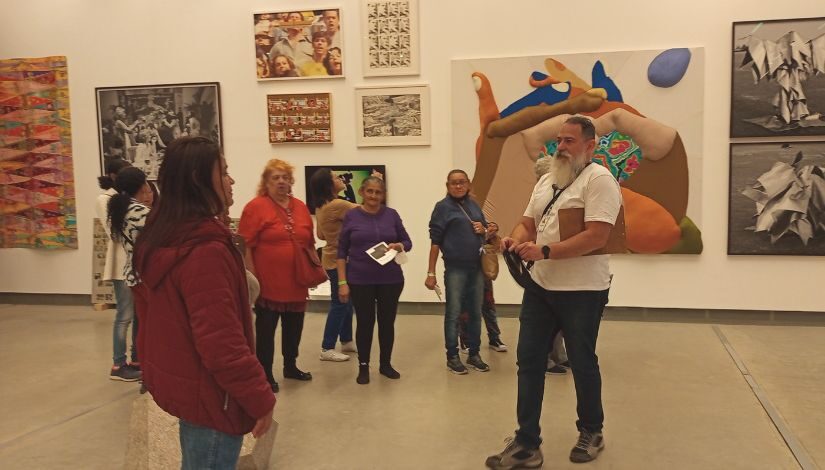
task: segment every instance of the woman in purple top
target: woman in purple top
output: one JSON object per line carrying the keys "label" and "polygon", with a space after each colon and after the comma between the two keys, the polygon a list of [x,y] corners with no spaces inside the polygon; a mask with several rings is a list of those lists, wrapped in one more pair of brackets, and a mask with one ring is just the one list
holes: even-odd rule
{"label": "woman in purple top", "polygon": [[398,379],[401,375],[390,365],[394,339],[394,324],[399,298],[404,285],[403,273],[399,264],[393,261],[382,266],[366,252],[378,243],[385,242],[389,248],[399,252],[410,251],[412,243],[397,212],[383,205],[385,186],[383,179],[370,176],[363,181],[359,190],[363,202],[361,206],[348,212],[344,219],[339,239],[337,266],[340,302],[346,303],[351,297],[357,319],[356,338],[359,360],[359,373],[356,381],[360,384],[369,384],[369,363],[374,327],[377,317],[380,354],[379,373],[391,379]]}

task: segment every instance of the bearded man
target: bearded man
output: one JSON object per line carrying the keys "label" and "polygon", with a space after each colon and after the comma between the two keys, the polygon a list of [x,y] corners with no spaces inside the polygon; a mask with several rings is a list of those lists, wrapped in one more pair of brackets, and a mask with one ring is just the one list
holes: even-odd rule
{"label": "bearded man", "polygon": [[[595,459],[604,446],[602,431],[604,416],[601,398],[601,377],[595,349],[600,323],[610,286],[609,255],[586,255],[605,246],[623,203],[618,182],[607,169],[597,164],[590,164],[595,146],[595,128],[588,118],[574,115],[564,123],[557,137],[558,148],[550,163],[550,171],[538,180],[523,216],[511,235],[502,239],[501,248],[518,254],[521,259],[534,262],[530,274],[536,286],[525,290],[519,318],[520,328],[517,351],[518,371],[517,417],[520,428],[502,452],[488,458],[485,465],[494,469],[537,468],[543,464],[539,421],[541,415],[548,350],[556,333],[563,331],[576,389],[579,437],[568,458],[574,462],[586,462]],[[568,208],[584,209],[584,231],[560,242],[559,211]]]}

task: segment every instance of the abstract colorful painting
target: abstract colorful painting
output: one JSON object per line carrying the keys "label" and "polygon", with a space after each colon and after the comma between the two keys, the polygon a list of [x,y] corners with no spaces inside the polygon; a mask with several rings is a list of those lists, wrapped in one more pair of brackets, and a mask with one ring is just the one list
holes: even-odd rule
{"label": "abstract colorful painting", "polygon": [[77,248],[77,235],[67,70],[66,58],[61,56],[0,60],[0,247],[37,248]]}
{"label": "abstract colorful painting", "polygon": [[575,114],[587,116],[594,121],[597,137],[593,161],[609,169],[620,184],[624,201],[627,247],[629,252],[644,254],[700,254],[703,248],[700,228],[704,62],[703,48],[676,49],[457,60],[452,62],[453,165],[472,174],[474,195],[482,204],[487,218],[497,222],[503,233],[509,233],[517,223],[527,204],[536,181],[534,166],[539,159],[555,155],[557,133],[566,119]]}

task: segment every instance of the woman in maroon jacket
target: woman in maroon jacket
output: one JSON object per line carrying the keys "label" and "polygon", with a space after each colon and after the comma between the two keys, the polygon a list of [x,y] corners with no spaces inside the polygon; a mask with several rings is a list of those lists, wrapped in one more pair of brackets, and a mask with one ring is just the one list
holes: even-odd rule
{"label": "woman in maroon jacket", "polygon": [[159,176],[161,195],[136,245],[134,264],[143,282],[135,290],[141,324],[138,340],[144,383],[160,407],[180,419],[180,435],[183,469],[212,469],[235,468],[244,434],[251,431],[255,437],[265,434],[271,423],[275,399],[256,356],[247,285],[242,257],[232,243],[231,234],[216,218],[232,204],[232,179],[226,172],[226,163],[215,143],[203,137],[183,137],[168,145]]}

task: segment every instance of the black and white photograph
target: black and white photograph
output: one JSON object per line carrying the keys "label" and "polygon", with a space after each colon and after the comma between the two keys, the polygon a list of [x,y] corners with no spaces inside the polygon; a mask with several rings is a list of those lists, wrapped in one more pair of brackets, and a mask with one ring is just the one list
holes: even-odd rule
{"label": "black and white photograph", "polygon": [[783,142],[731,144],[728,244],[728,255],[812,255],[825,256],[825,142],[796,142]]}
{"label": "black and white photograph", "polygon": [[730,134],[732,138],[753,137],[825,136],[825,38],[825,18],[814,18],[739,22],[733,23],[732,44],[731,115]]}
{"label": "black and white photograph", "polygon": [[358,132],[356,138],[358,146],[385,146],[430,145],[429,110],[429,89],[425,86],[410,86],[408,87],[356,88],[356,105]]}
{"label": "black and white photograph", "polygon": [[182,136],[205,136],[220,144],[222,132],[219,82],[202,83],[96,88],[98,127],[100,151],[101,175],[108,161],[115,158],[123,158],[146,173],[149,180],[156,181],[166,146],[173,140]]}
{"label": "black and white photograph", "polygon": [[363,69],[364,76],[419,75],[419,59],[417,17],[418,6],[416,0],[369,0],[362,7],[362,37]]}
{"label": "black and white photograph", "polygon": [[257,78],[260,80],[314,78],[338,78],[344,76],[344,47],[341,9],[336,7],[311,10],[263,12],[253,14]]}

